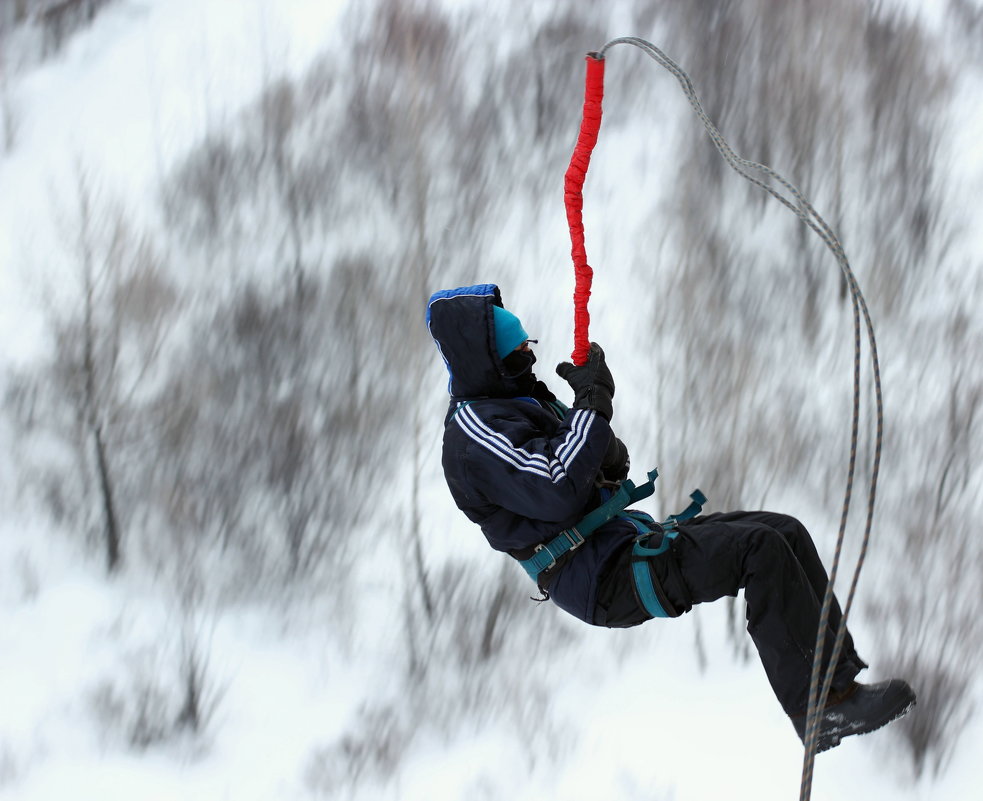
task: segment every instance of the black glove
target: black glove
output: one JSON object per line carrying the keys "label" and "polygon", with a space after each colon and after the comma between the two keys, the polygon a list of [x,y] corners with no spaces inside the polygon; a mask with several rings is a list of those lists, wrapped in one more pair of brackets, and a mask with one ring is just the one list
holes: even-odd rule
{"label": "black glove", "polygon": [[608,482],[619,482],[627,478],[630,467],[630,458],[627,448],[621,440],[612,433],[611,438],[600,469],[602,480]]}
{"label": "black glove", "polygon": [[557,374],[569,383],[575,394],[573,409],[593,409],[610,422],[613,415],[612,401],[615,390],[613,378],[605,362],[604,353],[598,343],[591,343],[587,363],[578,366],[568,362],[563,362],[557,365],[556,370]]}

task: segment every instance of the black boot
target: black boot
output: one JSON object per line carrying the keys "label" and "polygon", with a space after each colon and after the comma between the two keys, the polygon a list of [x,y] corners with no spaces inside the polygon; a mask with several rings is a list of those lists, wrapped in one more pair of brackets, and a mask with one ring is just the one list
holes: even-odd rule
{"label": "black boot", "polygon": [[[829,699],[819,719],[817,739],[817,753],[825,751],[838,745],[843,737],[871,732],[904,715],[916,702],[915,694],[908,684],[899,678],[871,685],[856,683],[836,699]],[[805,743],[806,714],[790,717],[800,739]]]}

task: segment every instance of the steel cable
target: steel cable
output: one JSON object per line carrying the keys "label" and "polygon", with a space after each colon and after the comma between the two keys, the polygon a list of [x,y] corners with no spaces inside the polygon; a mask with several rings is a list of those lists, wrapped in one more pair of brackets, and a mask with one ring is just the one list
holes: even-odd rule
{"label": "steel cable", "polygon": [[[847,482],[834,556],[822,604],[810,681],[804,756],[799,801],[810,801],[820,712],[825,706],[847,630],[847,622],[870,540],[883,440],[883,402],[878,354],[873,325],[864,297],[839,239],[831,228],[796,187],[770,167],[742,158],[736,154],[707,115],[689,77],[681,67],[651,43],[636,37],[623,37],[610,40],[595,56],[603,60],[607,50],[616,44],[629,44],[639,48],[675,76],[719,153],[736,172],[780,201],[816,233],[835,257],[851,293],[854,327],[853,401]],[[833,589],[839,566],[852,497],[856,468],[859,431],[862,350],[861,315],[864,322],[870,351],[876,406],[876,427],[865,526],[858,558],[826,671],[821,680],[822,660],[833,597]],[[756,176],[752,173],[758,173],[775,182],[789,193],[792,199]]]}

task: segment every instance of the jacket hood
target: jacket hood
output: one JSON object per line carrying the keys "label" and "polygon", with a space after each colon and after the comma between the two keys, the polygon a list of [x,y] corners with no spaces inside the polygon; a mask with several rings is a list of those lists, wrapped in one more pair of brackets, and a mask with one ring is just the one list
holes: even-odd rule
{"label": "jacket hood", "polygon": [[426,316],[427,325],[448,370],[449,376],[448,390],[452,401],[493,397],[513,397],[524,394],[518,381],[508,376],[502,360],[497,354],[493,306],[503,307],[500,290],[494,283],[436,291],[429,299]]}

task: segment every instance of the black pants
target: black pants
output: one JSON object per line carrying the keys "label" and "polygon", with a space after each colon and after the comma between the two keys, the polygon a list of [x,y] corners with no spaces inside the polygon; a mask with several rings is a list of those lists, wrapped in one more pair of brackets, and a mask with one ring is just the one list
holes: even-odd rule
{"label": "black pants", "polygon": [[[796,518],[767,512],[734,512],[697,517],[679,527],[679,535],[664,557],[658,557],[652,568],[669,601],[680,612],[689,611],[692,605],[736,595],[743,587],[747,608],[747,627],[776,696],[788,715],[804,714],[808,700],[809,683],[822,600],[829,579],[808,531]],[[627,559],[618,559],[602,579],[598,590],[598,623],[611,626],[630,625],[648,617],[627,595],[634,592]],[[834,677],[833,690],[844,690],[866,664],[857,655],[852,638],[848,632]],[[824,654],[827,662],[842,615],[835,598],[830,613]]]}

